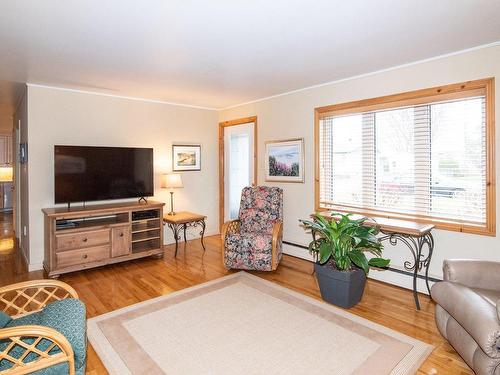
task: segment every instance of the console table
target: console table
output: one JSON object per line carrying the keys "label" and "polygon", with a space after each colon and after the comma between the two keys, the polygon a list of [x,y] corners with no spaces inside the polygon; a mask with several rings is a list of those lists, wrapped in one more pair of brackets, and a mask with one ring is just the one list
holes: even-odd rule
{"label": "console table", "polygon": [[[434,248],[434,240],[431,232],[434,227],[432,224],[424,224],[411,221],[385,218],[368,218],[364,225],[378,226],[383,236],[379,238],[381,242],[387,241],[394,246],[400,241],[410,250],[411,255],[411,259],[404,262],[403,266],[407,271],[412,272],[413,284],[413,294],[415,303],[417,310],[420,310],[420,306],[417,289],[417,284],[418,272],[424,269],[425,273],[424,279],[426,284],[427,289],[430,295],[429,277],[428,272]],[[324,211],[319,213],[327,219],[332,219],[331,215],[332,211]],[[364,217],[360,215],[352,215],[352,219],[358,219]]]}
{"label": "console table", "polygon": [[45,240],[44,267],[49,277],[56,278],[61,274],[149,256],[163,256],[163,228],[161,224],[164,203],[149,201],[145,203],[136,201],[123,203],[103,204],[84,206],[46,208],[42,209],[44,216]]}
{"label": "console table", "polygon": [[172,215],[166,213],[163,217],[163,222],[172,230],[174,237],[176,246],[175,247],[175,258],[178,250],[178,242],[181,238],[180,237],[180,230],[183,229],[184,238],[184,242],[187,242],[186,233],[186,228],[191,227],[201,226],[201,230],[200,234],[201,238],[201,244],[204,251],[205,251],[204,238],[204,234],[206,225],[205,222],[206,216],[199,214],[184,211],[182,212],[178,212]]}

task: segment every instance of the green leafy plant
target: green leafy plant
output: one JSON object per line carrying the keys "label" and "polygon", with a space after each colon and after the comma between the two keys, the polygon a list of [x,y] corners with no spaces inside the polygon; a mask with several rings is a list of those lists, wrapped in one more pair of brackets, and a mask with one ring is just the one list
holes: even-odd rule
{"label": "green leafy plant", "polygon": [[[315,221],[300,220],[304,227],[313,231],[316,238],[309,244],[309,251],[316,256],[320,264],[324,264],[331,260],[337,269],[343,271],[347,271],[352,269],[356,266],[362,269],[368,274],[370,267],[386,268],[389,264],[391,260],[381,258],[383,246],[376,236],[379,232],[378,226],[364,225],[367,218],[363,218],[355,220],[351,219],[351,214],[332,213],[332,219],[328,220],[318,213]],[[368,260],[364,252],[368,252],[376,256]]]}

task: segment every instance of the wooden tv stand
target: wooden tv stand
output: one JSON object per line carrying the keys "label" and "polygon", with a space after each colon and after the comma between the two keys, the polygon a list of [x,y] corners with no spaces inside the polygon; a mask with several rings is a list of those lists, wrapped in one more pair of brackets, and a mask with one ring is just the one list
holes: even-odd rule
{"label": "wooden tv stand", "polygon": [[163,229],[162,220],[164,203],[150,201],[146,203],[133,202],[73,207],[69,208],[63,207],[43,209],[45,234],[44,267],[49,277],[56,278],[61,274],[154,255],[163,256]]}

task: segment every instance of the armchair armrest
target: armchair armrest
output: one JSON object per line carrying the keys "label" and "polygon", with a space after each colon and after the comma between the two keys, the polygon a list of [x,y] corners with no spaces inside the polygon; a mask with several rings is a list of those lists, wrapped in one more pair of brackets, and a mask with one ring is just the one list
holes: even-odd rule
{"label": "armchair armrest", "polygon": [[224,223],[221,230],[221,240],[222,262],[225,268],[225,243],[227,234],[234,233],[236,233],[240,231],[240,220],[232,220]]}
{"label": "armchair armrest", "polygon": [[277,252],[281,252],[282,243],[282,239],[283,225],[282,221],[276,221],[273,226],[272,249],[272,260],[271,262],[273,271],[277,268],[279,261],[279,255],[281,255]]}
{"label": "armchair armrest", "polygon": [[15,318],[34,312],[39,311],[45,307],[48,303],[69,298],[78,298],[77,292],[69,285],[61,281],[48,279],[42,280],[35,280],[17,283],[0,288],[0,310]]}
{"label": "armchair armrest", "polygon": [[488,356],[492,358],[500,358],[500,324],[497,314],[498,310],[489,302],[479,294],[472,289],[462,284],[446,281],[436,283],[432,286],[431,293],[433,300],[443,308],[454,320],[460,324]]}
{"label": "armchair armrest", "polygon": [[222,227],[221,232],[221,239],[224,246],[224,242],[227,234],[231,233],[235,233],[240,231],[240,220],[236,219],[237,220],[233,220],[225,222]]}
{"label": "armchair armrest", "polygon": [[[4,345],[0,349],[0,362],[9,362],[13,365],[8,369],[0,372],[1,375],[18,374],[25,374],[33,372],[62,363],[67,362],[70,375],[74,375],[75,371],[74,354],[71,345],[64,335],[51,328],[43,326],[34,325],[32,326],[22,326],[0,329],[0,340],[4,341]],[[31,354],[37,357],[31,361],[25,363],[24,360]],[[61,352],[50,353],[55,348],[59,348]],[[19,348],[19,355],[14,355],[13,351]],[[39,345],[42,340],[48,344],[43,346]]]}
{"label": "armchair armrest", "polygon": [[500,290],[500,262],[485,261],[479,260],[471,260],[456,259],[452,260],[445,260],[443,263],[443,272],[444,280],[464,285],[471,288],[476,288],[494,290]]}

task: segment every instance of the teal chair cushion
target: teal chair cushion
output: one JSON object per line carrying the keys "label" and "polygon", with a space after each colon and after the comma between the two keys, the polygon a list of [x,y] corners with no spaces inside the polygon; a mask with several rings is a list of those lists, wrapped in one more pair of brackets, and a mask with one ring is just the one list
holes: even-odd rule
{"label": "teal chair cushion", "polygon": [[[77,299],[65,299],[65,300],[53,302],[46,306],[42,311],[19,318],[10,320],[5,327],[14,327],[24,325],[40,325],[50,327],[63,334],[69,340],[74,352],[76,374],[85,374],[86,352],[86,316],[84,303]],[[36,375],[45,375],[68,374],[68,367],[67,362],[59,365],[48,368],[35,372]],[[23,347],[16,347],[9,353],[18,358],[24,353]],[[36,347],[42,350],[46,349],[51,343],[47,340],[42,340]],[[7,369],[12,365],[9,361],[0,361],[0,371]],[[37,358],[36,354],[31,353],[25,358],[25,362],[30,362]],[[6,341],[0,341],[0,350],[4,349],[7,345]],[[33,342],[33,339],[26,339],[26,343]],[[56,353],[60,349],[54,349],[52,353]]]}
{"label": "teal chair cushion", "polygon": [[5,313],[1,311],[0,312],[0,329],[3,328],[12,320],[10,316]]}
{"label": "teal chair cushion", "polygon": [[70,343],[73,349],[75,357],[75,367],[79,368],[85,364],[86,360],[87,337],[86,332],[86,314],[85,305],[78,299],[71,298],[49,304],[41,312],[41,325],[53,328],[64,335]]}

